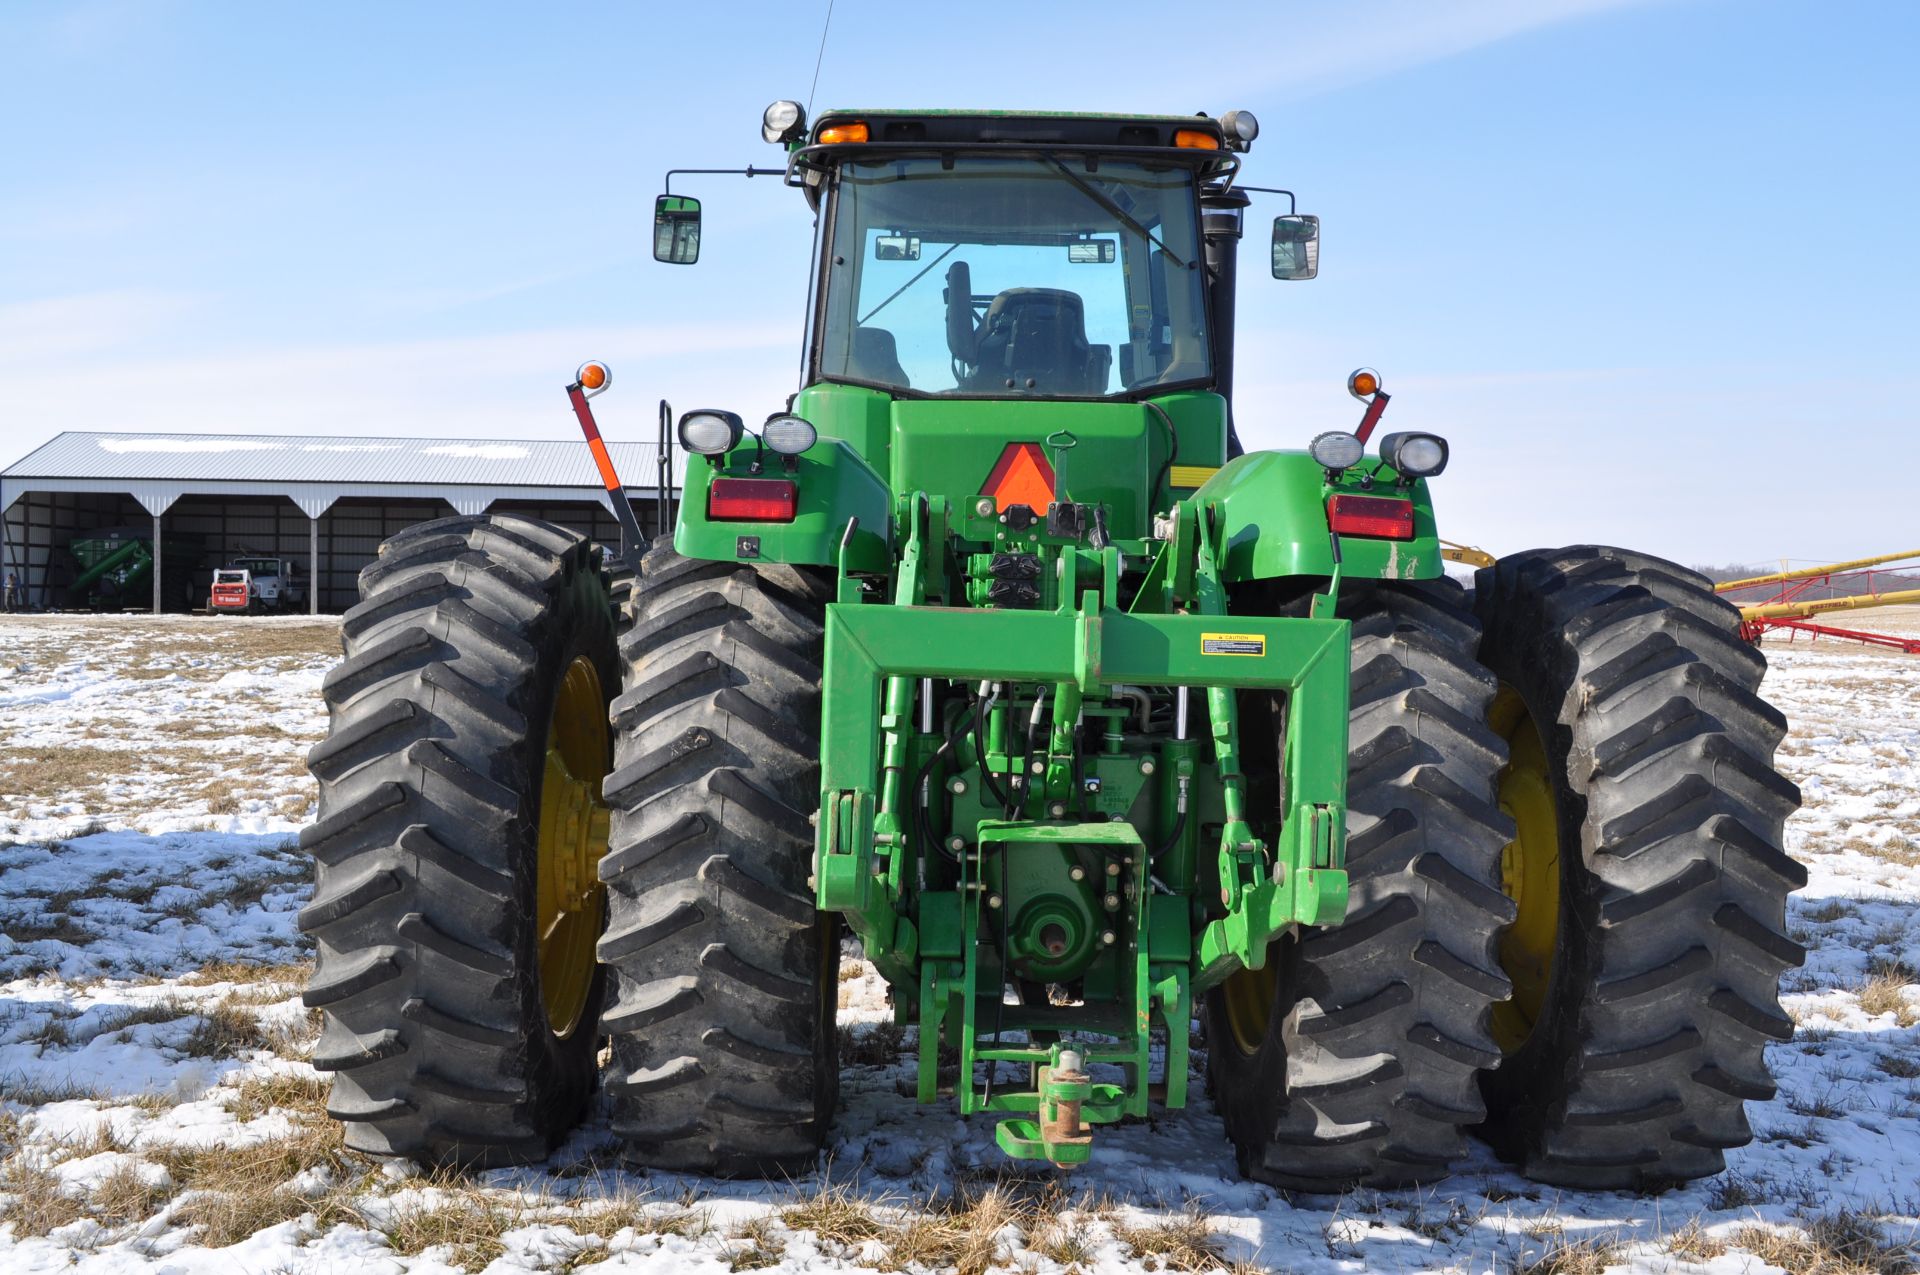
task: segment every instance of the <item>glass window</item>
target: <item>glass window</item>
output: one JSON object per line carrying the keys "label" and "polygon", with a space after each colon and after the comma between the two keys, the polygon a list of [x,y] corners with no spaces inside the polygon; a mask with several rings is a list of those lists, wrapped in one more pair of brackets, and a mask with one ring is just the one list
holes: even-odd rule
{"label": "glass window", "polygon": [[1204,381],[1211,376],[1192,171],[1184,167],[1044,155],[927,157],[848,163],[838,178],[819,376],[923,394],[1100,398],[1143,389]]}

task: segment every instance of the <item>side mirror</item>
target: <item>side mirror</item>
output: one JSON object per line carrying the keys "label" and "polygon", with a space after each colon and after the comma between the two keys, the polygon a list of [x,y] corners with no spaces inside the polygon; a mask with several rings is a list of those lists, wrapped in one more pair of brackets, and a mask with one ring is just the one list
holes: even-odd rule
{"label": "side mirror", "polygon": [[671,264],[692,264],[698,261],[700,246],[701,206],[699,199],[663,194],[656,198],[654,229],[654,258],[658,261]]}
{"label": "side mirror", "polygon": [[1288,214],[1276,217],[1273,226],[1272,253],[1272,274],[1276,280],[1308,280],[1317,276],[1319,217],[1311,215]]}

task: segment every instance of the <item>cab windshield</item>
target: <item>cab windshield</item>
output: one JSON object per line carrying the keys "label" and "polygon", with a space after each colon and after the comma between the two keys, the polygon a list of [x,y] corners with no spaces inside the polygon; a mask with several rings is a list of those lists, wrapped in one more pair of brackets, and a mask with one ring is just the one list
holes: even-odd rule
{"label": "cab windshield", "polygon": [[924,157],[847,162],[839,173],[818,355],[819,378],[932,396],[1101,398],[1207,381],[1211,377],[1193,171],[1183,166],[1061,155]]}

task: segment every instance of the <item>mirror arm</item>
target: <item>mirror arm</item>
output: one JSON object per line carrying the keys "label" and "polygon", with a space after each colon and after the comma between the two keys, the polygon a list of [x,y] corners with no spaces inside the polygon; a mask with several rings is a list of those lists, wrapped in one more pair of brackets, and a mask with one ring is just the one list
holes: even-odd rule
{"label": "mirror arm", "polygon": [[666,172],[664,194],[672,195],[671,180],[675,175],[738,175],[748,177],[779,175],[785,176],[785,168],[774,169],[770,168],[749,166],[743,169],[673,169]]}
{"label": "mirror arm", "polygon": [[1245,192],[1284,195],[1289,199],[1289,206],[1288,215],[1297,215],[1297,203],[1294,193],[1289,190],[1236,185],[1233,189]]}

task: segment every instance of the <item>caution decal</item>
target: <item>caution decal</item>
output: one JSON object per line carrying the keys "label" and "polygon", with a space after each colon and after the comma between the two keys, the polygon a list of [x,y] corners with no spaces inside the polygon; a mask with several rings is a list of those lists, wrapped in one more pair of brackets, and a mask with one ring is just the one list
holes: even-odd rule
{"label": "caution decal", "polygon": [[1266,642],[1264,636],[1256,634],[1212,633],[1202,633],[1202,653],[1208,655],[1245,656],[1264,657]]}

